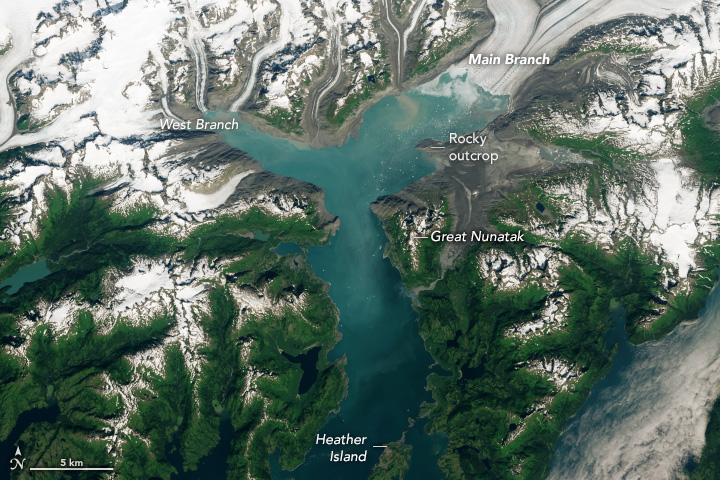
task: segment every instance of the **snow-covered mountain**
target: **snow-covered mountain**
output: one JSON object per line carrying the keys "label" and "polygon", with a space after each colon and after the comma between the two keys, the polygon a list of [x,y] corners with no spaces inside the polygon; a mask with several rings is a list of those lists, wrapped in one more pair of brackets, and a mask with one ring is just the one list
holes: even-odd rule
{"label": "snow-covered mountain", "polygon": [[[168,121],[193,121],[217,110],[239,113],[248,124],[319,147],[343,142],[358,128],[362,112],[377,99],[422,84],[421,93],[450,91],[437,76],[448,68],[455,77],[469,73],[475,84],[497,95],[510,95],[512,110],[487,127],[488,144],[502,159],[495,165],[451,163],[423,143],[442,168],[403,192],[380,199],[372,208],[389,225],[398,226],[388,254],[406,278],[422,269],[427,257],[418,238],[435,229],[522,229],[534,240],[513,251],[495,246],[473,252],[469,261],[466,246],[443,246],[432,269],[407,283],[425,292],[467,259],[493,291],[510,295],[531,287],[548,290],[534,312],[501,329],[501,340],[527,347],[539,338],[567,334],[574,298],[563,286],[563,272],[579,263],[563,242],[578,238],[611,257],[630,243],[657,268],[651,305],[637,321],[637,332],[649,332],[683,300],[712,283],[708,252],[718,244],[718,182],[691,153],[693,113],[714,131],[720,123],[714,102],[720,63],[720,9],[707,1],[593,1],[407,0],[129,0],[6,0],[0,7],[0,113],[0,190],[3,194],[0,272],[7,278],[37,260],[52,241],[44,237],[55,219],[72,217],[74,201],[101,198],[109,220],[143,218],[140,226],[130,222],[120,230],[146,229],[161,245],[137,254],[134,243],[121,253],[125,261],[108,264],[54,299],[36,297],[24,314],[15,313],[6,351],[25,369],[16,384],[31,377],[34,335],[49,331],[58,338],[73,337],[81,315],[92,314],[99,334],[109,335],[117,326],[146,326],[151,319],[171,311],[175,321],[160,341],[125,356],[135,373],[127,383],[104,371],[95,389],[124,407],[103,421],[110,452],[117,457],[136,438],[149,448],[156,443],[135,417],[167,368],[168,351],[178,345],[193,380],[208,366],[207,351],[214,343],[202,320],[213,313],[212,293],[222,286],[240,310],[231,328],[248,369],[235,393],[245,407],[258,405],[243,455],[259,429],[284,428],[305,442],[343,397],[340,361],[323,367],[332,381],[312,418],[274,419],[267,413],[280,396],[273,389],[283,373],[251,362],[266,337],[297,331],[276,320],[284,317],[322,331],[325,350],[336,343],[336,311],[327,307],[327,325],[313,326],[313,307],[328,302],[327,293],[302,260],[282,260],[262,247],[223,253],[199,248],[204,238],[231,236],[239,245],[261,239],[264,226],[303,227],[298,237],[323,245],[338,226],[338,220],[324,209],[322,191],[306,183],[270,174],[246,154],[223,145],[212,132],[167,129]],[[533,422],[550,419],[554,398],[573,390],[588,378],[581,362],[556,351],[517,363],[517,369],[551,382],[553,394],[537,399],[522,418],[507,414],[513,426],[495,444],[516,446]],[[550,55],[553,63],[547,67],[467,65],[468,53]],[[94,238],[71,238],[82,247],[53,249],[54,263],[89,251]],[[276,330],[246,332],[261,317]],[[437,342],[450,351],[455,332]],[[666,455],[671,468],[687,452]],[[697,428],[692,453],[702,444],[702,430]],[[480,146],[463,146],[455,151],[483,152]],[[298,341],[299,355],[316,345]],[[409,260],[405,265],[392,249],[402,249]],[[710,405],[696,406],[704,420]],[[227,407],[213,404],[216,414]]]}

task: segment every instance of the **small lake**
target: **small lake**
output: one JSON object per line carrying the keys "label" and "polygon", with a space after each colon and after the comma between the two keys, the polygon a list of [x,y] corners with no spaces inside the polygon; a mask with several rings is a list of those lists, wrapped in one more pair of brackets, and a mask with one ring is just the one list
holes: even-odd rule
{"label": "small lake", "polygon": [[[433,172],[436,167],[428,156],[414,147],[425,138],[445,140],[450,132],[464,133],[481,129],[507,108],[507,98],[489,95],[468,81],[461,71],[443,75],[436,81],[398,97],[386,97],[366,112],[357,139],[350,138],[346,145],[318,150],[264,134],[245,124],[237,131],[225,132],[223,138],[227,143],[248,153],[271,172],[309,182],[324,189],[327,210],[341,218],[341,227],[328,246],[308,249],[308,261],[317,275],[331,284],[329,293],[340,312],[339,330],[344,336],[329,356],[330,360],[347,356],[348,393],[338,414],[331,415],[320,432],[332,436],[368,436],[368,461],[354,464],[330,463],[329,458],[331,447],[315,446],[306,457],[306,462],[293,472],[280,470],[276,454],[271,457],[272,477],[276,479],[312,480],[328,478],[365,480],[384,449],[370,447],[397,441],[406,432],[406,442],[414,448],[408,474],[414,480],[437,480],[443,477],[436,463],[448,442],[444,435],[427,435],[423,428],[428,420],[409,421],[418,417],[421,403],[432,401],[431,394],[424,388],[434,360],[425,349],[419,333],[411,295],[403,286],[399,273],[382,254],[387,241],[379,221],[370,210],[370,204],[380,196],[397,192],[409,184]],[[201,463],[196,472],[182,473],[182,459],[176,450],[169,459],[180,472],[174,479],[227,478],[226,461],[234,433],[229,420],[221,419],[219,444]],[[299,364],[303,372],[297,389],[300,395],[309,389],[317,375],[318,348],[301,355],[286,355],[288,361]],[[44,260],[22,270],[1,285],[10,287],[6,294],[16,293],[23,284],[41,279],[50,273]],[[21,434],[42,412],[35,412],[22,417],[9,441]],[[303,248],[294,244],[282,244],[274,249],[280,256],[301,253]],[[253,232],[253,238],[268,241],[269,236],[261,231]],[[58,415],[49,411],[48,422]]]}
{"label": "small lake", "polygon": [[318,346],[311,349],[306,353],[293,356],[286,352],[282,352],[283,357],[284,357],[292,363],[299,364],[303,372],[298,387],[298,395],[302,395],[310,389],[317,379],[319,371],[317,367],[317,364],[321,347]]}
{"label": "small lake", "polygon": [[300,254],[304,252],[301,246],[295,243],[289,242],[282,242],[278,246],[271,250],[279,255],[287,255]]}
{"label": "small lake", "polygon": [[51,272],[47,267],[46,260],[44,259],[20,270],[0,284],[0,292],[4,288],[9,286],[10,288],[4,293],[7,295],[12,295],[18,292],[23,285],[39,280],[49,275]]}

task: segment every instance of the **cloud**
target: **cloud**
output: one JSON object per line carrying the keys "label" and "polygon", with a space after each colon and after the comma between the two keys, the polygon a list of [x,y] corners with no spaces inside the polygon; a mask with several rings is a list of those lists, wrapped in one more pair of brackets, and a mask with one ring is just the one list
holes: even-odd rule
{"label": "cloud", "polygon": [[557,444],[549,479],[559,480],[568,478],[602,480],[651,478],[656,480],[675,479],[690,454],[699,455],[704,444],[709,411],[717,395],[720,374],[720,295],[716,288],[708,300],[707,308],[699,321],[682,325],[662,340],[637,347],[624,344],[615,358],[612,371],[597,385],[583,409],[569,422]]}

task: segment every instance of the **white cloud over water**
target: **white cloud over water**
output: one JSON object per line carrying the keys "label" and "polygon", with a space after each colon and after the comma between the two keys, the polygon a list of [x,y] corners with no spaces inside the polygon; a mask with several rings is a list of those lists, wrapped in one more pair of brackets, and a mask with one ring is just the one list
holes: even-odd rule
{"label": "white cloud over water", "polygon": [[626,479],[647,479],[660,480],[677,478],[690,454],[699,454],[703,448],[709,411],[717,395],[720,376],[720,300],[720,291],[714,290],[703,318],[695,323],[682,325],[664,339],[631,349],[629,361],[619,373],[609,375],[610,382],[601,382],[583,410],[570,421],[557,446],[549,480],[577,479],[609,480]]}

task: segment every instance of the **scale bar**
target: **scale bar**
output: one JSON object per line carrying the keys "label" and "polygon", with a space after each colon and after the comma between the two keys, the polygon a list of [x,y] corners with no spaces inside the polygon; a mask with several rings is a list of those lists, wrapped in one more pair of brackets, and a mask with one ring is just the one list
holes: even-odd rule
{"label": "scale bar", "polygon": [[447,147],[443,146],[432,146],[429,148],[434,149],[444,149]]}
{"label": "scale bar", "polygon": [[112,467],[33,467],[28,470],[35,471],[112,471],[115,469]]}
{"label": "scale bar", "polygon": [[413,238],[420,239],[426,239],[430,237],[427,236],[417,236]]}
{"label": "scale bar", "polygon": [[373,448],[387,448],[387,446],[385,445],[373,445]]}

